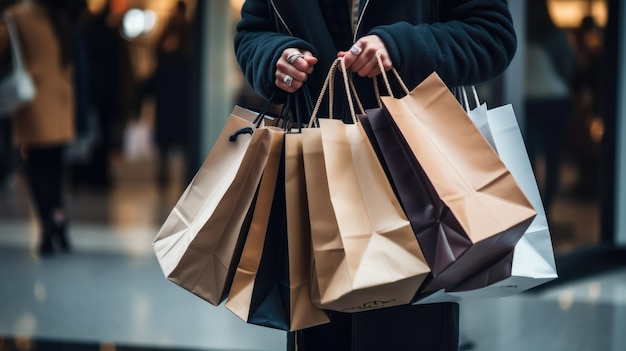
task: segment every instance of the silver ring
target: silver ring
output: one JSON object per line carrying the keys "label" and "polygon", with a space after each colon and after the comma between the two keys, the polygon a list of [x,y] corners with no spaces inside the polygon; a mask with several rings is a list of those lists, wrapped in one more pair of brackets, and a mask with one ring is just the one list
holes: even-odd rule
{"label": "silver ring", "polygon": [[293,64],[298,58],[304,57],[304,55],[300,52],[293,52],[287,57],[287,61],[289,64]]}
{"label": "silver ring", "polygon": [[285,75],[282,81],[290,87],[292,86],[294,78],[289,75]]}
{"label": "silver ring", "polygon": [[356,44],[354,44],[350,49],[351,53],[358,56],[362,51],[362,48]]}

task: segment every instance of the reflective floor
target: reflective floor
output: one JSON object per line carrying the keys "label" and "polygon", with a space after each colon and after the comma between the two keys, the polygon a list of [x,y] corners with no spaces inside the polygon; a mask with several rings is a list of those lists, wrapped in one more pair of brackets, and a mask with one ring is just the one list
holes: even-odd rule
{"label": "reflective floor", "polygon": [[[37,225],[32,219],[28,197],[24,185],[18,177],[0,190],[0,350],[74,350],[125,351],[136,350],[286,350],[286,338],[283,332],[246,324],[223,307],[212,306],[165,279],[154,256],[150,245],[160,225],[180,193],[181,187],[173,186],[159,190],[151,179],[153,163],[141,160],[132,163],[116,161],[116,184],[109,192],[95,192],[81,188],[69,194],[68,203],[72,219],[70,235],[74,245],[73,253],[41,259],[34,254],[37,241]],[[573,351],[626,351],[626,267],[618,267],[534,292],[506,298],[468,301],[461,304],[461,337],[465,350],[498,351],[508,350]],[[175,182],[181,178],[175,159],[172,167]]]}

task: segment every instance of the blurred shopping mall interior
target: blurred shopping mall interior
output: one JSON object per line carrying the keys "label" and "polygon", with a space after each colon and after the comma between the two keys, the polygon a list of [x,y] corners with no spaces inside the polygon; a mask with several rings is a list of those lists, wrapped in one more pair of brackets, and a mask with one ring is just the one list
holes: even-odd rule
{"label": "blurred shopping mall interior", "polygon": [[[89,82],[98,101],[83,117],[84,127],[66,153],[66,195],[72,251],[41,258],[37,251],[40,231],[21,166],[19,152],[11,143],[11,118],[0,118],[0,351],[81,350],[117,351],[190,350],[286,350],[286,333],[245,323],[222,306],[213,306],[166,280],[151,246],[157,232],[201,164],[234,105],[258,108],[264,103],[245,82],[233,57],[232,38],[243,0],[184,0],[182,8],[178,0],[88,0],[83,18],[88,46],[86,63],[115,78]],[[626,195],[622,186],[626,161],[626,127],[622,126],[626,107],[626,48],[618,38],[626,36],[626,4],[620,0],[548,0],[551,20],[567,35],[577,70],[572,90],[572,113],[563,121],[556,168],[546,161],[545,153],[555,145],[540,144],[533,165],[538,185],[542,188],[550,176],[556,178],[555,197],[546,210],[559,278],[527,292],[508,297],[461,301],[461,350],[626,351]],[[530,117],[525,114],[523,82],[535,68],[526,59],[530,49],[526,29],[534,24],[535,14],[526,12],[525,1],[509,1],[519,41],[516,57],[502,77],[476,86],[479,96],[492,107],[511,103],[526,139],[535,140],[523,129]],[[181,71],[158,70],[170,51],[183,52],[185,62]],[[158,119],[159,107],[175,111],[175,119]],[[166,35],[174,25],[182,26],[175,37]],[[106,116],[96,105],[115,106]],[[0,0],[1,11],[16,1]]]}

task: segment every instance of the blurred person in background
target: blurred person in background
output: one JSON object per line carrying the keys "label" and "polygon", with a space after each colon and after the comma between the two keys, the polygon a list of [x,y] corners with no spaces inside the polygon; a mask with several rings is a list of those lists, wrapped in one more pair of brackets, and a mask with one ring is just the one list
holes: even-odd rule
{"label": "blurred person in background", "polygon": [[93,158],[94,148],[98,141],[98,137],[95,114],[93,108],[90,91],[90,65],[88,51],[89,47],[87,42],[85,30],[86,22],[89,17],[89,13],[87,9],[86,0],[75,0],[84,5],[78,16],[73,28],[74,34],[74,91],[75,121],[76,137],[74,141],[66,150],[64,157],[67,164],[67,180],[74,191],[83,182],[87,180],[85,170],[88,166]]}
{"label": "blurred person in background", "polygon": [[89,80],[90,102],[96,117],[96,127],[98,135],[98,142],[91,153],[89,162],[76,173],[77,180],[96,190],[107,191],[113,184],[113,173],[111,167],[112,157],[121,153],[123,131],[135,106],[135,81],[129,53],[128,43],[122,38],[120,28],[120,15],[111,13],[110,1],[105,1],[103,10],[87,19],[85,26],[85,39],[87,44],[89,65]]}
{"label": "blurred person in background", "polygon": [[[32,76],[36,87],[36,98],[17,110],[12,117],[12,135],[14,144],[19,148],[30,192],[41,232],[39,247],[39,255],[46,256],[52,254],[57,247],[64,251],[70,251],[71,246],[68,236],[68,220],[64,202],[63,177],[63,150],[74,138],[73,53],[73,20],[77,14],[75,1],[61,0],[23,0],[6,9],[4,15],[13,16],[21,44],[26,68]],[[0,26],[0,58],[10,54],[10,44],[6,24],[3,20]]]}
{"label": "blurred person in background", "polygon": [[528,17],[527,31],[525,100],[526,112],[526,142],[529,158],[536,172],[538,172],[537,159],[541,154],[544,158],[544,169],[543,176],[537,175],[540,181],[540,189],[546,212],[549,216],[553,201],[559,190],[559,184],[563,145],[568,128],[573,121],[574,109],[572,97],[574,80],[577,69],[576,57],[566,32],[556,26],[550,16],[546,0],[528,0],[526,4]]}
{"label": "blurred person in background", "polygon": [[598,195],[599,185],[601,142],[604,130],[603,111],[603,86],[604,82],[603,49],[603,29],[592,16],[587,16],[582,19],[580,26],[574,30],[575,46],[579,64],[579,68],[575,83],[576,97],[576,119],[571,129],[568,149],[577,168],[578,172],[577,182],[571,192],[574,196],[584,199],[588,199]]}
{"label": "blurred person in background", "polygon": [[177,149],[182,150],[184,155],[189,147],[190,133],[189,129],[191,115],[190,90],[191,79],[190,72],[192,61],[192,25],[187,19],[187,4],[181,0],[176,3],[175,9],[156,44],[156,69],[146,83],[144,94],[155,97],[155,143],[158,149],[157,181],[161,188],[169,184],[169,162],[170,152]]}

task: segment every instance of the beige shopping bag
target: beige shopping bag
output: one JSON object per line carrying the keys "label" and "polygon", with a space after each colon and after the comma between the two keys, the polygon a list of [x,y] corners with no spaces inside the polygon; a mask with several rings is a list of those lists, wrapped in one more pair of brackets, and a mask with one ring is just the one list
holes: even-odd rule
{"label": "beige shopping bag", "polygon": [[[356,312],[377,308],[408,304],[430,271],[411,227],[362,128],[356,119],[353,108],[351,108],[353,124],[346,124],[340,120],[328,119],[319,119],[319,128],[303,129],[303,144],[306,186],[308,198],[315,272],[313,297],[317,305],[322,308],[346,312]],[[344,84],[351,100],[347,77],[344,76]],[[328,77],[334,76],[332,67]]]}
{"label": "beige shopping bag", "polygon": [[290,306],[291,330],[298,330],[329,322],[328,314],[313,304],[311,293],[311,279],[313,267],[313,256],[311,238],[311,230],[309,217],[304,166],[302,139],[302,133],[290,133],[285,135],[285,181],[287,232],[287,238],[289,258]]}
{"label": "beige shopping bag", "polygon": [[282,296],[280,286],[281,282],[280,275],[286,264],[286,256],[281,255],[285,252],[281,247],[286,239],[284,225],[285,218],[284,209],[284,191],[280,191],[284,181],[284,177],[279,177],[283,147],[284,133],[282,129],[271,127],[271,133],[273,137],[270,147],[269,156],[260,182],[251,222],[240,259],[236,269],[225,307],[247,322],[282,329],[289,328],[289,318],[287,313],[288,303],[284,298],[288,298],[288,291]]}
{"label": "beige shopping bag", "polygon": [[395,129],[406,143],[412,162],[416,163],[425,174],[434,190],[434,196],[445,206],[437,211],[451,213],[459,224],[461,230],[450,231],[447,235],[436,236],[428,240],[428,244],[421,242],[425,251],[434,253],[435,262],[447,261],[447,265],[438,269],[437,276],[425,283],[421,290],[422,295],[443,289],[450,288],[511,252],[535,217],[536,212],[509,171],[475,126],[468,118],[464,110],[437,74],[433,73],[405,96],[401,98],[386,96],[381,97],[383,107],[393,122]]}
{"label": "beige shopping bag", "polygon": [[258,115],[250,111],[235,107],[207,157],[165,221],[153,242],[153,248],[165,276],[171,281],[214,305],[218,305],[227,295],[247,230],[244,222],[247,216],[268,157],[273,133],[267,128],[259,128],[252,122]]}
{"label": "beige shopping bag", "polygon": [[[425,278],[430,272],[411,227],[398,202],[371,147],[358,124],[348,125],[338,120],[321,119],[317,143],[321,155],[305,151],[305,168],[308,194],[315,192],[327,201],[309,200],[309,206],[319,302],[319,307],[346,312],[356,312],[374,308],[387,307],[409,303]],[[308,172],[308,157],[323,158],[324,166]],[[309,150],[315,148],[315,138],[307,138],[307,134],[314,136],[305,129],[304,149]],[[310,178],[324,178],[328,186],[324,188],[307,183]],[[328,209],[334,213],[328,217],[318,216]]]}
{"label": "beige shopping bag", "polygon": [[[270,154],[262,177],[254,207],[250,228],[225,306],[248,323],[290,331],[302,329],[329,322],[326,312],[314,306],[311,301],[309,282],[312,262],[310,235],[304,178],[301,135],[297,133],[286,133],[282,128],[270,128],[274,134],[270,149]],[[291,94],[283,110],[290,110],[290,105],[299,101],[298,94]],[[303,117],[294,112],[296,118],[299,122]],[[281,123],[283,128],[288,129],[289,123]]]}

